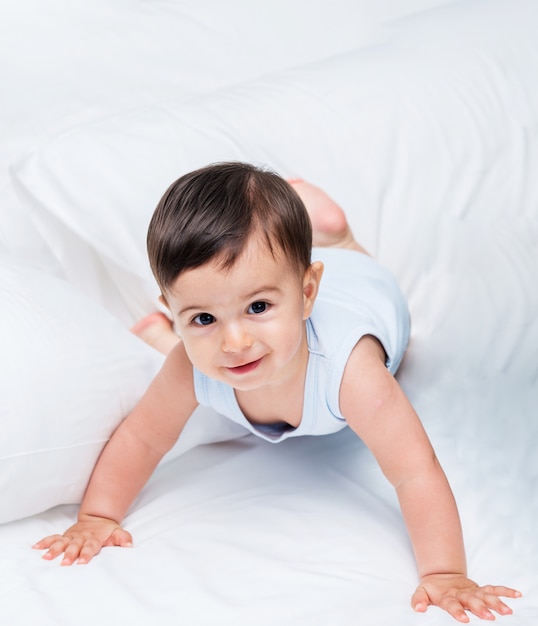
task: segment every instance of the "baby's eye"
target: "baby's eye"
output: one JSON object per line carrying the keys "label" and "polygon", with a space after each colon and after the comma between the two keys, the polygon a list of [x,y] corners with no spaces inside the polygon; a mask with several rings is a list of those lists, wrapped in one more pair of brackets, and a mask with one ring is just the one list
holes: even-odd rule
{"label": "baby's eye", "polygon": [[260,302],[255,302],[251,304],[248,310],[249,313],[254,314],[258,314],[262,313],[266,311],[269,305],[265,302],[259,301]]}
{"label": "baby's eye", "polygon": [[206,313],[202,313],[193,318],[194,323],[199,325],[203,325],[203,326],[212,324],[215,320],[214,316],[210,314]]}

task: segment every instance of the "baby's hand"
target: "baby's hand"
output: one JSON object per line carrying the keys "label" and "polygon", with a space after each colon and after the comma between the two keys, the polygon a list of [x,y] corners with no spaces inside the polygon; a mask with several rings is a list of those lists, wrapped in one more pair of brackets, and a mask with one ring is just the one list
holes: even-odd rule
{"label": "baby's hand", "polygon": [[470,611],[478,617],[487,620],[495,620],[494,616],[490,609],[501,615],[507,615],[512,613],[512,609],[500,600],[499,596],[516,598],[522,596],[519,591],[503,586],[493,586],[489,585],[481,587],[463,575],[455,574],[437,574],[423,577],[412,598],[412,605],[415,611],[422,612],[427,610],[428,605],[435,605],[445,610],[458,621],[465,623],[470,621],[466,611]]}
{"label": "baby's hand", "polygon": [[51,560],[63,553],[65,555],[60,565],[71,565],[76,561],[80,564],[86,564],[105,546],[111,546],[132,547],[132,539],[131,534],[124,530],[114,520],[88,515],[82,515],[77,523],[72,526],[62,535],[55,535],[49,536],[34,544],[33,548],[40,550],[45,549],[49,550],[43,555],[44,559]]}

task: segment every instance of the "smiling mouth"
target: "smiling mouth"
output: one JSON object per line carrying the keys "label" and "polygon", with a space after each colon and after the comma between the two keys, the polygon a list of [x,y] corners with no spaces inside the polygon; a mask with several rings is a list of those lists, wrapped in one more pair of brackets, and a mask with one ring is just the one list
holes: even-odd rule
{"label": "smiling mouth", "polygon": [[231,372],[235,374],[245,374],[252,371],[257,368],[261,361],[263,357],[256,360],[239,366],[226,368]]}

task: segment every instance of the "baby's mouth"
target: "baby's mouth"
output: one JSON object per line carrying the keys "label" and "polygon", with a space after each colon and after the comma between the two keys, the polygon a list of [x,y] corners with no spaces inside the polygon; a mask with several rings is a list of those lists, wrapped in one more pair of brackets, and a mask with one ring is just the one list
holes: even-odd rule
{"label": "baby's mouth", "polygon": [[261,361],[262,361],[263,357],[256,360],[246,363],[242,365],[227,368],[231,373],[238,374],[244,374],[252,371],[257,368]]}

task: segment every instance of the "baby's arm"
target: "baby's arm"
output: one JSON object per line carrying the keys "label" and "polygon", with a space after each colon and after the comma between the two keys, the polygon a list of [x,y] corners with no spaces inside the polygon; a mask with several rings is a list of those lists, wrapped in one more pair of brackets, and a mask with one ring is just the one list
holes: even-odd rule
{"label": "baby's arm", "polygon": [[367,335],[357,344],[346,367],[340,394],[340,404],[342,412],[351,427],[372,451],[385,475],[395,488],[413,547],[419,571],[420,583],[412,598],[413,609],[424,612],[430,603],[440,606],[461,622],[468,622],[467,610],[484,619],[493,619],[492,609],[501,614],[511,613],[511,609],[499,599],[500,595],[518,597],[520,593],[506,587],[480,587],[467,578],[466,564],[460,520],[455,501],[449,484],[417,415],[396,381],[385,366],[385,353],[377,340]]}
{"label": "baby's arm", "polygon": [[152,473],[165,453],[172,447],[197,404],[194,393],[192,368],[181,343],[168,357],[160,371],[138,404],[117,429],[104,449],[94,469],[81,505],[77,523],[63,534],[47,537],[34,545],[35,549],[48,549],[43,558],[52,559],[64,553],[63,565],[70,565],[76,561],[86,564],[103,546],[112,545],[128,546],[132,544],[131,535],[121,528],[120,524],[129,507]]}

